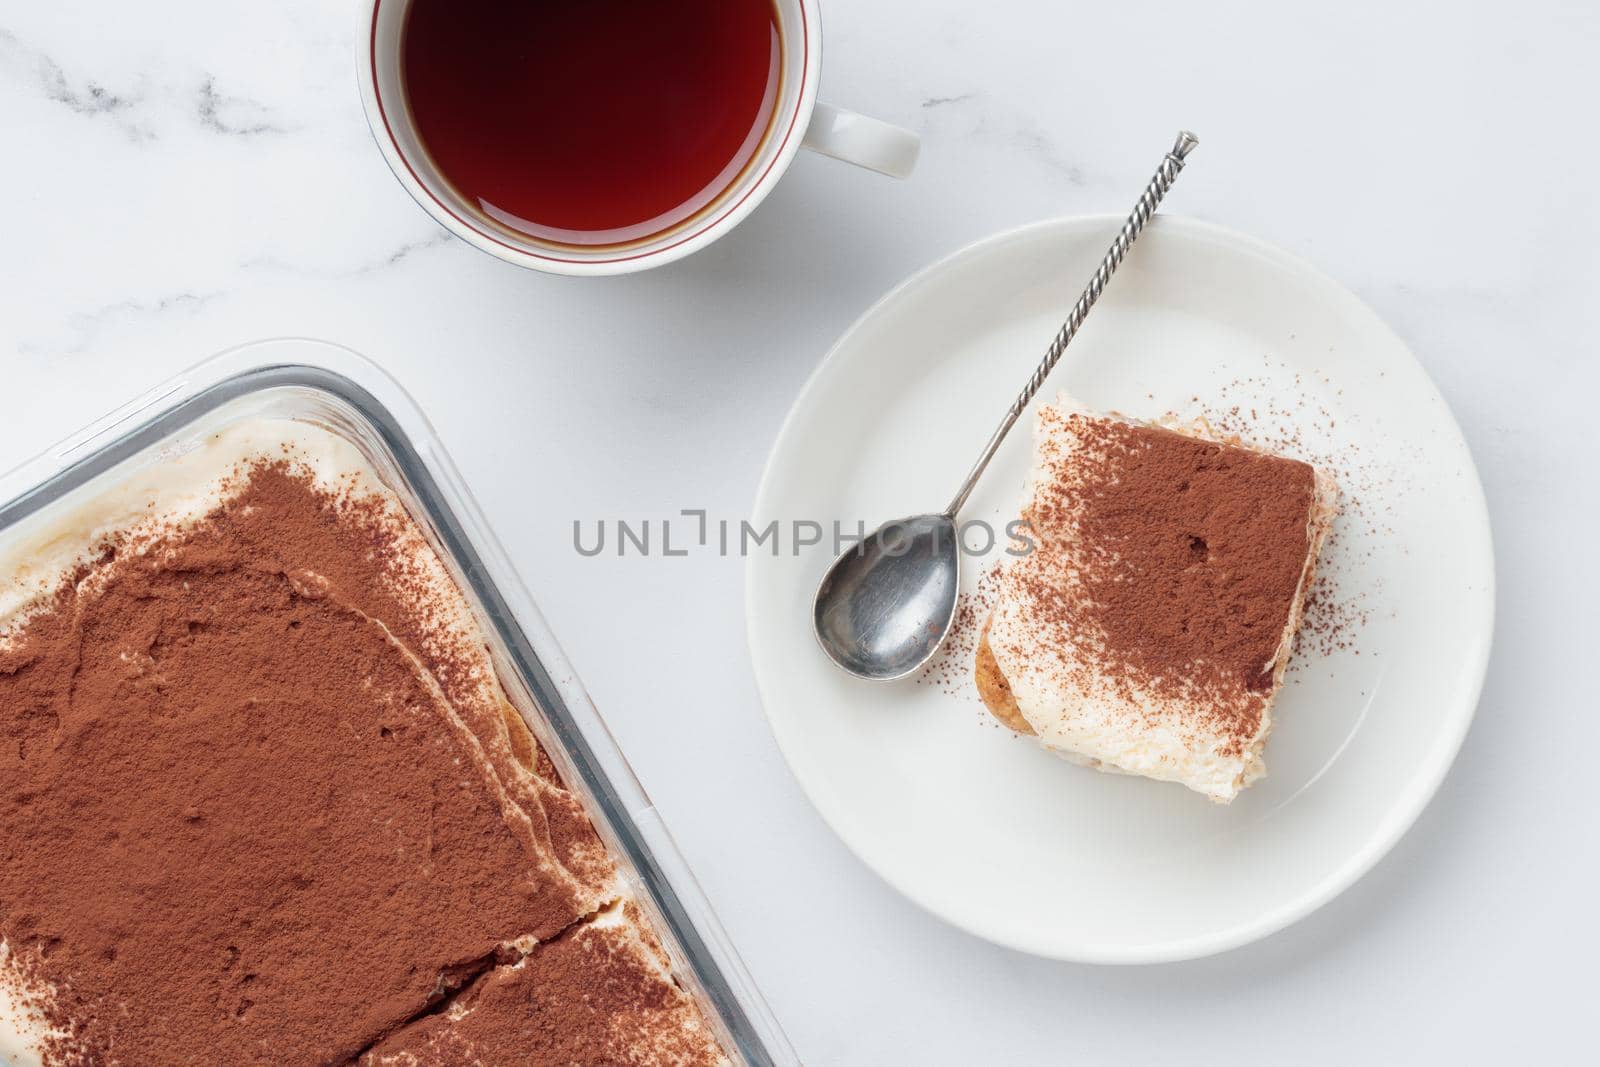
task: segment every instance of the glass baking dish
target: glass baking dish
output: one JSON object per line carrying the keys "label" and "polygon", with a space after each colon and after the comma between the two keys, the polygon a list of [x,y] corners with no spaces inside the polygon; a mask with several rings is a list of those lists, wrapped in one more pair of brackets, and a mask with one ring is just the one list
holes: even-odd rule
{"label": "glass baking dish", "polygon": [[400,385],[368,360],[341,346],[307,339],[279,339],[241,346],[204,361],[0,478],[0,540],[19,535],[142,468],[193,448],[208,435],[242,419],[265,416],[307,421],[338,433],[356,445],[400,499],[450,570],[477,615],[506,691],[615,856],[622,875],[655,926],[679,980],[698,1000],[732,1058],[751,1067],[799,1062],[717,920],[668,831],[563,654],[423,413]]}

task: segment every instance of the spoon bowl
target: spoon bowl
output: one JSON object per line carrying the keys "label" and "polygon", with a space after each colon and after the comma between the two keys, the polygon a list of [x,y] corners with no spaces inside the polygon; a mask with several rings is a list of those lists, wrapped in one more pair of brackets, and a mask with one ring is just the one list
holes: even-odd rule
{"label": "spoon bowl", "polygon": [[825,653],[847,673],[866,680],[889,681],[904,678],[923,666],[933,655],[953,622],[960,585],[960,550],[954,518],[947,514],[927,514],[887,522],[838,558],[823,577],[814,602],[814,630]]}

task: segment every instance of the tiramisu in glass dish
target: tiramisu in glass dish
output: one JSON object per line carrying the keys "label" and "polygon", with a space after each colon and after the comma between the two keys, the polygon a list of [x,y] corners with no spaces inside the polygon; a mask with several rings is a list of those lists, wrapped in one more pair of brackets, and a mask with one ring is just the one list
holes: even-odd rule
{"label": "tiramisu in glass dish", "polygon": [[573,790],[571,776],[609,790],[600,769],[534,735],[554,697],[531,709],[524,674],[507,642],[506,620],[488,624],[466,590],[489,569],[442,544],[383,441],[395,430],[308,386],[309,370],[262,370],[259,390],[221,383],[209,392],[242,396],[156,440],[41,510],[19,500],[0,520],[0,1064],[707,1065],[766,1060],[730,978],[706,953],[706,930],[663,912],[683,906],[629,815]]}
{"label": "tiramisu in glass dish", "polygon": [[1337,487],[1325,471],[1222,438],[1204,424],[1160,425],[1090,412],[1063,394],[1054,405],[1041,405],[1035,423],[1033,468],[1022,511],[1035,548],[1001,569],[994,608],[979,641],[975,672],[979,695],[997,719],[1073,761],[1103,770],[1175,781],[1225,804],[1266,772],[1262,753],[1272,726],[1272,705],[1282,681],[1318,556],[1334,515]]}

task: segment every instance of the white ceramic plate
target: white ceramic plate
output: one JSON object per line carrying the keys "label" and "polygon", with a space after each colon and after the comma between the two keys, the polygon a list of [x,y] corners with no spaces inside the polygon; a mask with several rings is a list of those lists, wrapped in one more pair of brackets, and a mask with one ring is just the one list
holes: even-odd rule
{"label": "white ceramic plate", "polygon": [[[1044,390],[1047,397],[1064,388],[1091,405],[1141,417],[1239,410],[1260,440],[1300,435],[1291,451],[1332,460],[1348,500],[1323,564],[1335,579],[1348,648],[1297,653],[1266,752],[1269,777],[1223,807],[1173,784],[1096,773],[1067,763],[995,724],[964,680],[871,685],[843,676],[820,653],[810,629],[810,603],[832,545],[749,558],[746,617],[754,667],[774,734],[797,779],[829,824],[861,859],[910,899],[977,936],[1043,956],[1094,962],[1164,961],[1210,954],[1262,937],[1313,911],[1366,872],[1414,821],[1446,773],[1471,722],[1490,650],[1494,571],[1485,503],[1471,458],[1445,403],[1401,341],[1355,296],[1299,260],[1257,241],[1210,225],[1164,216],[1140,240]],[[1036,361],[1121,223],[1109,217],[1046,222],[988,239],[954,254],[892,291],[845,334],[804,389],[776,442],[756,501],[754,523],[843,520],[845,529],[942,507]],[[1018,428],[963,514],[1002,525],[1016,514],[1029,460],[1027,430]],[[965,568],[970,589],[983,565]]]}

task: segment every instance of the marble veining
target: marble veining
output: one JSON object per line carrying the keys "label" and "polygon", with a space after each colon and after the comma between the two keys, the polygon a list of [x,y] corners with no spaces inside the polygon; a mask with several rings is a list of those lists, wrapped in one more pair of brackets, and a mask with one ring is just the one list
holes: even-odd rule
{"label": "marble veining", "polygon": [[216,76],[202,73],[194,85],[161,85],[141,73],[129,79],[131,87],[115,90],[104,80],[71,72],[50,54],[27,44],[13,32],[0,28],[0,68],[9,68],[24,79],[31,78],[37,92],[75,115],[113,122],[134,144],[157,140],[162,122],[186,110],[201,130],[219,135],[244,137],[286,133],[289,127],[275,119],[266,104],[219,88]]}
{"label": "marble veining", "polygon": [[[63,106],[74,114],[93,117],[108,116],[117,118],[140,103],[138,97],[112,91],[92,79],[71,79],[60,63],[45,53],[30,47],[8,30],[0,29],[0,63],[17,71],[30,73],[38,91],[48,99]],[[144,127],[134,122],[119,119],[119,123],[132,140],[142,140],[151,135]]]}
{"label": "marble veining", "polygon": [[268,118],[269,110],[261,103],[242,97],[222,93],[217,90],[215,77],[206,75],[198,90],[197,115],[201,125],[206,130],[224,135],[249,137],[264,134],[281,134],[287,132],[286,127]]}
{"label": "marble veining", "polygon": [[18,341],[18,351],[27,354],[54,353],[64,355],[78,354],[90,349],[104,333],[135,322],[142,322],[172,314],[192,315],[226,295],[224,290],[199,292],[177,292],[146,299],[129,299],[73,312],[68,318],[66,333],[49,343],[25,340]]}

